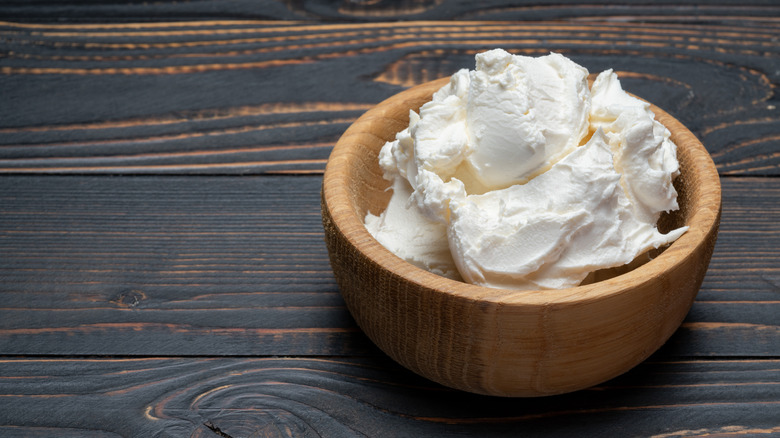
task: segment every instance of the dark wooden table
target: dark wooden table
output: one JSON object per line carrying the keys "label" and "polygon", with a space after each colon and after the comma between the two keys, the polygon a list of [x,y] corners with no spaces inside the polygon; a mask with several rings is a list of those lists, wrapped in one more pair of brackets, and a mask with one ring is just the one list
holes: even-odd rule
{"label": "dark wooden table", "polygon": [[[535,2],[383,1],[274,1],[96,2],[11,1],[0,4],[0,269],[0,436],[117,437],[396,436],[780,436],[780,98],[780,7],[776,1],[627,2],[618,6],[575,0],[556,6]],[[577,393],[539,399],[504,399],[466,394],[438,386],[401,368],[376,349],[356,326],[342,302],[328,263],[320,220],[319,193],[322,173],[332,145],[351,122],[374,104],[410,86],[473,66],[473,54],[496,46],[527,56],[559,51],[595,72],[614,67],[628,90],[658,104],[684,122],[706,145],[722,176],[724,218],[710,269],[689,316],[671,340],[647,361],[619,378]]]}

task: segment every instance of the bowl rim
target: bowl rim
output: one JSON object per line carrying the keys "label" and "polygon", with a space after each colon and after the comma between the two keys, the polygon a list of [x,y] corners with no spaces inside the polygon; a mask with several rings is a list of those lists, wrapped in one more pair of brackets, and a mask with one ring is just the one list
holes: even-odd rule
{"label": "bowl rim", "polygon": [[[698,206],[687,221],[688,230],[654,259],[621,275],[593,283],[564,289],[518,290],[480,286],[443,277],[416,266],[402,259],[383,246],[368,231],[364,223],[352,207],[346,178],[350,160],[357,158],[354,149],[354,136],[371,133],[364,126],[384,117],[385,113],[396,106],[424,97],[423,102],[429,101],[433,93],[448,82],[450,78],[442,78],[409,88],[384,100],[358,118],[339,139],[329,157],[323,177],[322,190],[323,209],[327,208],[333,225],[364,256],[380,267],[403,279],[419,286],[458,298],[503,305],[543,306],[592,302],[626,292],[639,286],[654,282],[666,272],[682,264],[696,253],[698,248],[705,244],[713,229],[718,227],[721,209],[721,193],[720,178],[710,155],[695,135],[678,120],[657,106],[649,102],[656,119],[670,131],[679,151],[682,143],[690,157],[687,172],[694,174],[703,194],[696,202]],[[374,140],[383,145],[387,140],[374,135]],[[419,110],[408,104],[409,109]]]}

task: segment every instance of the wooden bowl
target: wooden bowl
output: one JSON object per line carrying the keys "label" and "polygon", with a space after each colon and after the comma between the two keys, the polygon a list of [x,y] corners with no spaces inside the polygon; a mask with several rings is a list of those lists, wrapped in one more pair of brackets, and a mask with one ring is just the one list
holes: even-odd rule
{"label": "wooden bowl", "polygon": [[391,193],[378,165],[378,153],[382,146],[408,125],[409,109],[416,110],[447,82],[445,78],[409,89],[384,101],[358,119],[337,142],[327,165],[322,186],[322,216],[331,264],[346,305],[360,327],[377,346],[403,366],[431,380],[450,387],[476,393],[503,396],[539,396],[563,393],[590,387],[626,372],[658,349],[680,325],[691,306],[703,280],[715,244],[721,209],[721,194],[718,174],[709,154],[691,132],[669,114],[653,106],[657,119],[671,131],[673,141],[677,144],[681,173],[676,182],[681,210],[663,217],[658,226],[663,230],[688,224],[689,230],[653,260],[626,273],[591,284],[562,290],[517,291],[476,286],[441,277],[405,262],[377,242],[363,225],[367,210],[378,215],[386,206]]}

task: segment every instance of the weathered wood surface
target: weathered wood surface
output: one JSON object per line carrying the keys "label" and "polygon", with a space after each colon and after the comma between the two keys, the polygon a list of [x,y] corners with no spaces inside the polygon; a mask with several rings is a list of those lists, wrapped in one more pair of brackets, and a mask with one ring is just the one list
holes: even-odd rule
{"label": "weathered wood surface", "polygon": [[[0,372],[0,436],[66,436],[538,436],[780,436],[780,336],[779,209],[780,199],[780,105],[780,8],[775,1],[627,1],[620,5],[572,0],[553,5],[526,1],[309,1],[237,0],[229,2],[11,1],[0,3]],[[724,209],[720,237],[702,290],[682,327],[656,355],[626,375],[591,390],[540,400],[508,400],[474,396],[444,389],[402,370],[368,342],[346,312],[328,266],[319,218],[319,183],[330,149],[345,128],[369,107],[405,88],[473,65],[473,54],[497,46],[529,56],[559,50],[594,71],[614,67],[627,90],[651,100],[685,123],[709,149],[723,178]]]}
{"label": "weathered wood surface", "polygon": [[[0,269],[2,301],[0,308],[0,351],[6,354],[153,355],[309,355],[343,356],[366,354],[369,343],[354,324],[343,305],[329,265],[319,218],[319,176],[196,177],[7,176],[0,178]],[[671,341],[675,356],[777,356],[780,351],[780,302],[778,298],[780,246],[779,207],[780,179],[747,177],[723,179],[723,217],[720,235],[708,273],[688,319]]]}
{"label": "weathered wood surface", "polygon": [[596,387],[573,394],[536,399],[510,399],[479,396],[446,389],[415,376],[385,359],[282,358],[248,359],[146,358],[142,359],[8,359],[0,361],[0,434],[5,437],[50,436],[280,437],[285,436],[316,437],[481,436],[639,436],[688,437],[775,436],[780,433],[780,360],[648,361],[623,376]]}
{"label": "weathered wood surface", "polygon": [[712,0],[705,2],[694,0],[667,0],[652,2],[640,0],[625,0],[620,3],[582,0],[566,0],[550,4],[531,0],[485,0],[478,2],[468,2],[448,0],[233,0],[227,4],[202,1],[177,1],[167,0],[151,3],[133,1],[77,0],[64,3],[47,0],[9,0],[0,4],[0,15],[20,21],[45,22],[67,21],[74,22],[131,22],[247,18],[252,19],[342,21],[370,22],[400,20],[467,20],[475,18],[494,20],[569,20],[576,21],[606,19],[625,21],[649,21],[694,23],[698,22],[713,23],[752,21],[768,21],[777,16],[776,3],[772,0]]}
{"label": "weathered wood surface", "polygon": [[235,173],[322,172],[332,144],[353,120],[372,105],[409,86],[448,75],[461,68],[474,66],[473,55],[486,48],[503,47],[519,54],[540,55],[552,50],[563,53],[595,72],[611,67],[619,72],[626,89],[657,104],[689,127],[706,145],[723,175],[778,175],[780,131],[775,87],[780,78],[779,9],[765,6],[749,9],[761,15],[715,24],[665,22],[541,22],[429,21],[337,24],[225,21],[134,24],[71,25],[0,23],[0,96],[0,173]]}

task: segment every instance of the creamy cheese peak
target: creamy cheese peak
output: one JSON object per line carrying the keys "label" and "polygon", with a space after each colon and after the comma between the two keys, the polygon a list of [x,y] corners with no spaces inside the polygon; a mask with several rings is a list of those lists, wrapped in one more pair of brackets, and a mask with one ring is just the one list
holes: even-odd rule
{"label": "creamy cheese peak", "polygon": [[601,73],[589,90],[586,69],[556,53],[537,58],[517,56],[498,49],[476,55],[476,70],[461,70],[416,113],[410,112],[410,125],[382,148],[379,161],[387,179],[393,181],[392,201],[380,216],[367,214],[366,227],[385,247],[406,260],[438,274],[480,285],[516,289],[549,289],[575,286],[594,270],[624,265],[651,249],[670,243],[686,231],[685,227],[662,235],[655,226],[662,212],[678,209],[672,179],[679,173],[675,147],[666,128],[656,121],[648,104],[625,93],[612,70]]}
{"label": "creamy cheese peak", "polygon": [[588,95],[587,70],[557,53],[537,58],[515,56],[498,49],[476,55],[476,71],[468,72],[469,88],[465,105],[465,128],[469,141],[465,151],[468,178],[477,180],[483,186],[479,192],[498,189],[525,182],[574,149],[588,132],[588,117],[590,102]]}

